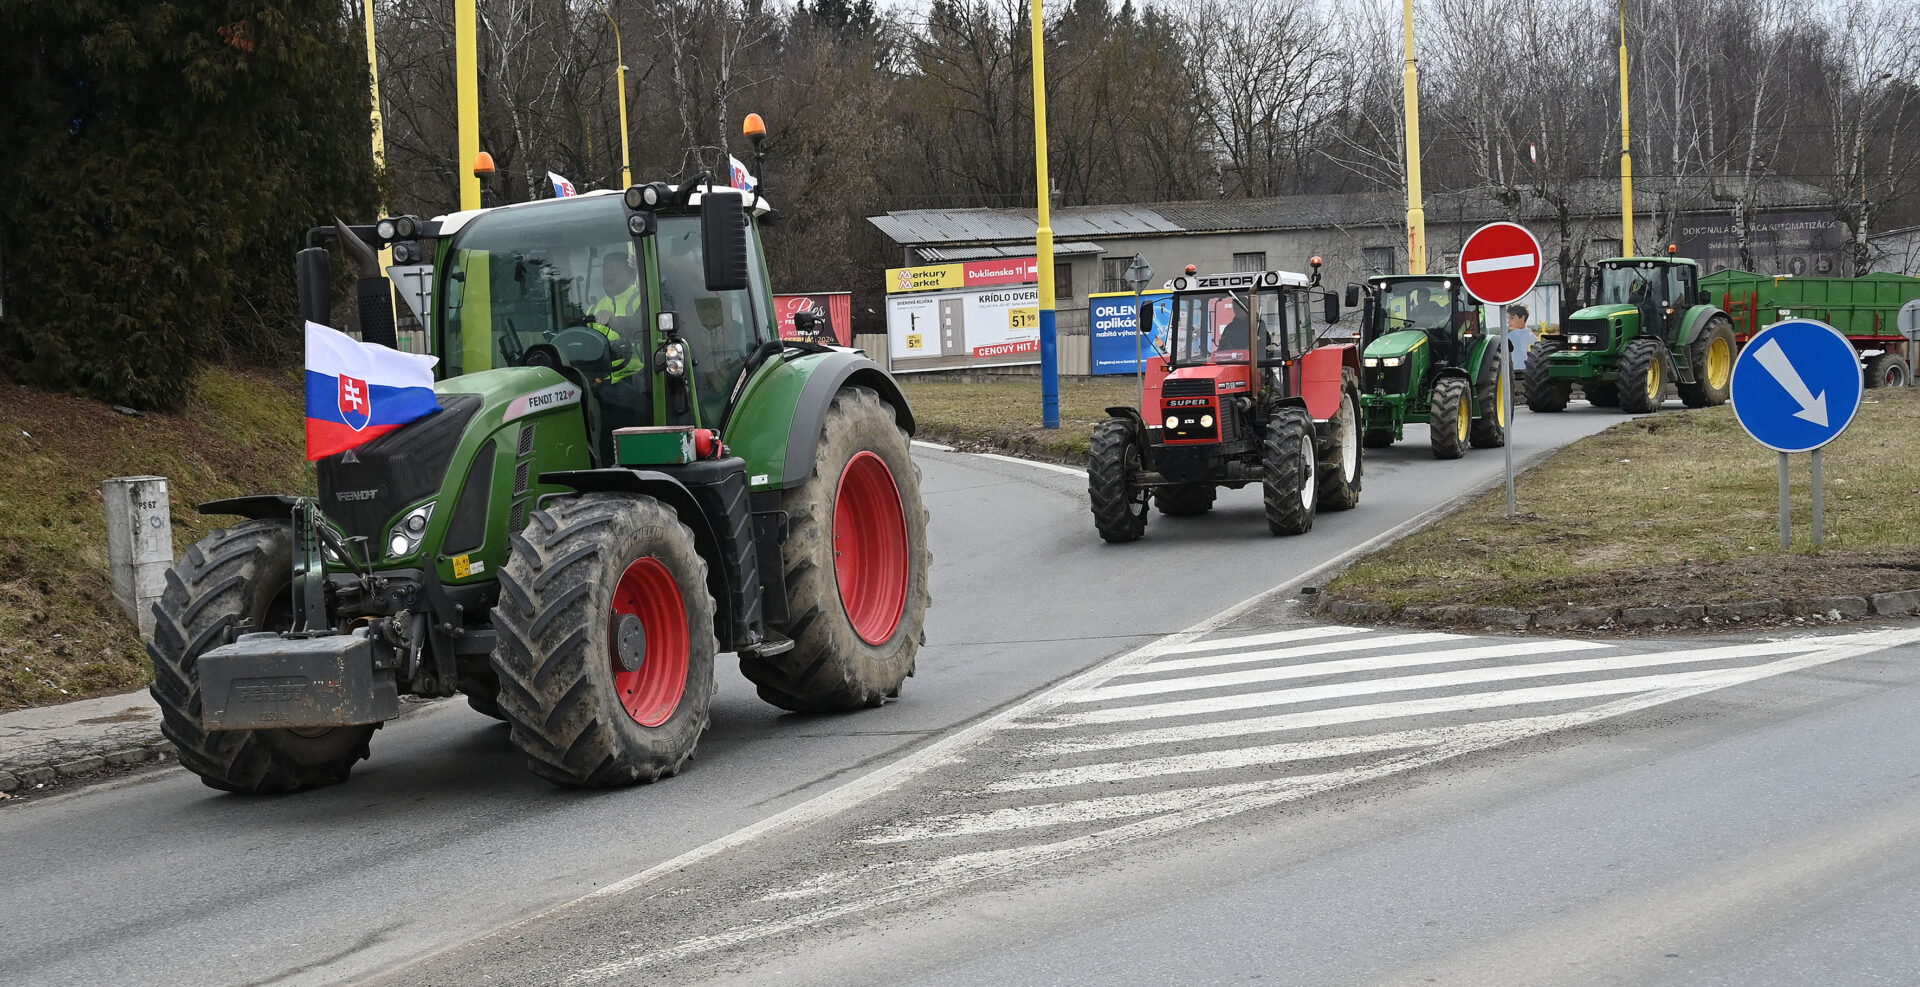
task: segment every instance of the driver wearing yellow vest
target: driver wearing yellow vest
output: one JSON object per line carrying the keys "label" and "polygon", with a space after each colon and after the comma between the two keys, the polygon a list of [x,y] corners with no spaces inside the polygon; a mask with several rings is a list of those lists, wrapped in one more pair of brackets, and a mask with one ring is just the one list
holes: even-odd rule
{"label": "driver wearing yellow vest", "polygon": [[[606,257],[603,267],[603,286],[606,293],[593,308],[591,316],[594,325],[612,344],[622,340],[622,333],[613,328],[614,320],[630,318],[642,320],[639,324],[644,327],[644,312],[641,293],[630,255],[624,252],[616,252]],[[641,367],[643,360],[629,357],[612,361],[609,383],[621,383],[633,376]],[[637,347],[645,345],[643,338],[629,341]]]}

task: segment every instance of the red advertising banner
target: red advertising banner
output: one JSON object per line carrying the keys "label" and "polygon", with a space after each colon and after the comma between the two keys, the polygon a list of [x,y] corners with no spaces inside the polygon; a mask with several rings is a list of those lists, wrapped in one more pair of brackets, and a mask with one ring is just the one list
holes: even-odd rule
{"label": "red advertising banner", "polygon": [[801,339],[794,326],[794,315],[801,311],[812,310],[820,314],[822,334],[810,340],[827,345],[853,346],[853,335],[851,321],[851,298],[849,292],[827,292],[800,294],[778,294],[774,296],[774,311],[780,335],[783,339]]}
{"label": "red advertising banner", "polygon": [[1038,269],[1037,258],[1030,257],[1019,259],[1000,259],[968,262],[964,264],[963,282],[966,287],[1038,283]]}

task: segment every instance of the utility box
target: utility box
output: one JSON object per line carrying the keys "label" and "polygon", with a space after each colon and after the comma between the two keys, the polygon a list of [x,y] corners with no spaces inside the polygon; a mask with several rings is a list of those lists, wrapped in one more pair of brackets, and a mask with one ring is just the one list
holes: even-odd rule
{"label": "utility box", "polygon": [[113,594],[127,616],[136,623],[143,638],[150,637],[155,626],[151,607],[164,591],[166,570],[174,563],[167,478],[158,476],[108,478],[102,485],[108,540],[108,562]]}

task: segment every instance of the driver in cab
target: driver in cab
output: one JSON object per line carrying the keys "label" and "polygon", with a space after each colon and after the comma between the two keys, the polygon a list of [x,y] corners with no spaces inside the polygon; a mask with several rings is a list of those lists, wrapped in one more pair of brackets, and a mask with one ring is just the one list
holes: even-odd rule
{"label": "driver in cab", "polygon": [[[592,324],[608,339],[610,345],[619,343],[625,336],[621,330],[634,331],[629,319],[644,319],[642,299],[631,255],[623,251],[616,251],[605,258],[602,271],[605,294],[595,305],[591,313]],[[609,382],[617,384],[624,382],[638,371],[643,361],[630,357],[612,359]],[[630,341],[636,349],[644,345],[644,337]],[[616,320],[622,320],[616,329]]]}

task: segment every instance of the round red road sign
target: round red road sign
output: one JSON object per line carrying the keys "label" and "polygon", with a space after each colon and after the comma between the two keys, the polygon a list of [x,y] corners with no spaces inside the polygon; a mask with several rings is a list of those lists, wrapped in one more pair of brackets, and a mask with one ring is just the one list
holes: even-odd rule
{"label": "round red road sign", "polygon": [[1484,225],[1468,237],[1460,253],[1461,278],[1465,286],[1474,297],[1487,304],[1504,305],[1525,297],[1537,283],[1543,264],[1542,252],[1536,239],[1525,227],[1509,222],[1495,222]]}

